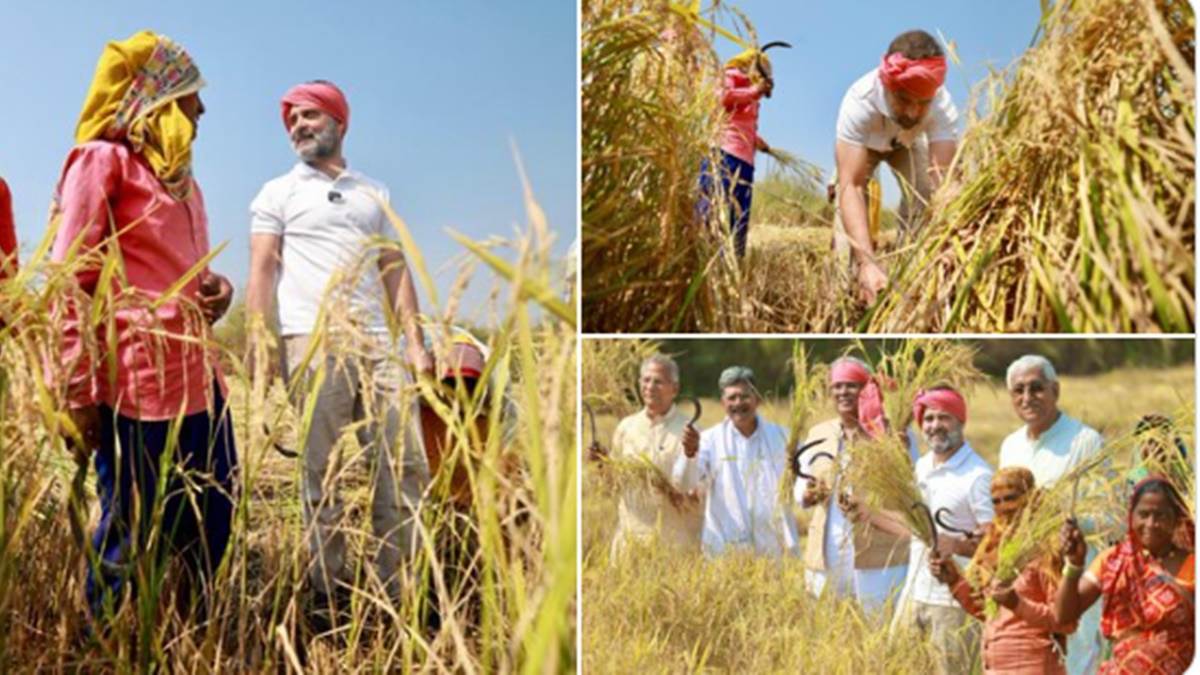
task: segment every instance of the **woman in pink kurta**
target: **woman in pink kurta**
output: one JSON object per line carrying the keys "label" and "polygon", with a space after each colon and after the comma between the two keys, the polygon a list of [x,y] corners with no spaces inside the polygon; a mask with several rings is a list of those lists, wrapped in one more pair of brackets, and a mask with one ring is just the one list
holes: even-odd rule
{"label": "woman in pink kurta", "polygon": [[[56,192],[51,224],[57,228],[51,258],[74,271],[79,289],[64,297],[61,363],[67,404],[79,433],[69,440],[80,462],[94,458],[103,515],[90,543],[100,564],[88,568],[86,594],[93,616],[104,619],[117,609],[135,566],[129,555],[152,556],[152,564],[165,565],[167,553],[182,560],[176,595],[187,612],[194,590],[207,602],[212,578],[225,552],[231,531],[237,459],[223,382],[211,348],[211,324],[226,310],[232,289],[228,281],[206,269],[209,246],[203,197],[191,173],[191,145],[203,107],[197,92],[204,83],[186,51],[166,37],[146,31],[107,45],[99,61]],[[152,537],[155,509],[161,507],[161,537]],[[159,479],[164,460],[170,460],[171,473]],[[56,382],[59,368],[51,367],[50,380]]]}

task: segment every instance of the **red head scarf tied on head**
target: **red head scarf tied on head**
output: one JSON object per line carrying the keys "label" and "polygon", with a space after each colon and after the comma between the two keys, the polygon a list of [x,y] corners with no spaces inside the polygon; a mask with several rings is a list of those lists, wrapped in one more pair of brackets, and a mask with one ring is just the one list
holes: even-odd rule
{"label": "red head scarf tied on head", "polygon": [[883,57],[879,70],[880,80],[885,88],[892,91],[902,90],[920,99],[932,99],[944,82],[946,70],[946,61],[944,56],[931,57],[920,59],[909,59],[897,51]]}
{"label": "red head scarf tied on head", "polygon": [[964,399],[957,391],[947,388],[939,388],[919,391],[914,399],[913,408],[913,413],[916,423],[920,425],[926,410],[931,408],[951,414],[961,423],[965,424],[967,417],[967,407]]}
{"label": "red head scarf tied on head", "polygon": [[282,118],[286,130],[290,132],[289,117],[292,106],[304,106],[316,108],[328,114],[344,126],[343,134],[348,130],[350,111],[346,98],[339,88],[330,82],[322,81],[314,81],[294,86],[288,90],[281,99]]}
{"label": "red head scarf tied on head", "polygon": [[847,358],[835,362],[830,369],[830,383],[851,382],[862,385],[858,399],[858,422],[871,439],[878,439],[886,430],[887,422],[884,414],[882,398],[882,389],[879,378],[872,375],[869,370],[859,363]]}

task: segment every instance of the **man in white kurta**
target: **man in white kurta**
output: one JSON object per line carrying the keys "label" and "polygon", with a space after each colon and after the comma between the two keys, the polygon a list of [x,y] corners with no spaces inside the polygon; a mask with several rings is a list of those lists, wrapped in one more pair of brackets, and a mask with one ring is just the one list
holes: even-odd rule
{"label": "man in white kurta", "polygon": [[701,489],[705,495],[702,548],[706,555],[715,556],[733,549],[743,549],[770,556],[795,555],[799,549],[796,527],[786,500],[781,499],[780,487],[787,465],[787,435],[784,429],[761,418],[756,412],[760,399],[753,383],[753,372],[748,368],[734,365],[723,372],[719,381],[721,400],[727,416],[717,425],[701,433],[699,446],[694,454],[689,455],[687,448],[675,464],[673,480],[686,494]]}
{"label": "man in white kurta", "polygon": [[[689,423],[691,418],[675,404],[679,392],[678,367],[670,357],[657,354],[646,359],[641,366],[639,385],[644,405],[643,409],[621,420],[613,436],[613,457],[622,461],[651,463],[665,478],[671,476],[676,460],[682,455],[685,444],[697,449],[700,435]],[[664,484],[660,490],[632,489],[624,491],[618,502],[618,523],[612,546],[614,558],[632,542],[658,542],[685,551],[699,551],[703,511],[701,502],[697,497],[663,492],[674,489]]]}
{"label": "man in white kurta", "polygon": [[[1007,384],[1014,410],[1024,425],[1005,438],[1000,451],[999,467],[1022,466],[1032,470],[1038,488],[1050,487],[1076,467],[1094,458],[1102,449],[1103,439],[1097,431],[1061,411],[1058,406],[1060,388],[1055,369],[1048,359],[1039,355],[1025,355],[1010,364],[1007,374]],[[1067,670],[1073,675],[1093,672],[1097,666],[1101,650],[1099,627],[1101,604],[1097,602],[1081,617],[1078,630],[1067,638]],[[1091,520],[1081,523],[1085,531],[1095,531],[1098,524]],[[1089,547],[1087,561],[1088,565],[1097,553],[1095,547]],[[1097,475],[1108,469],[1097,467]]]}
{"label": "man in white kurta", "polygon": [[[915,469],[917,482],[924,502],[933,514],[944,508],[943,521],[959,531],[975,532],[994,518],[990,489],[993,470],[974,450],[964,438],[963,429],[966,422],[966,403],[957,392],[949,388],[939,387],[919,392],[914,405],[914,418],[921,426],[922,434],[929,451],[918,460]],[[919,538],[911,539],[908,574],[901,608],[897,616],[928,633],[938,652],[937,671],[945,674],[970,672],[978,660],[980,626],[958,604],[947,587],[936,580],[929,570],[930,550]],[[979,540],[938,531],[938,551],[953,556],[962,569],[968,564]]]}

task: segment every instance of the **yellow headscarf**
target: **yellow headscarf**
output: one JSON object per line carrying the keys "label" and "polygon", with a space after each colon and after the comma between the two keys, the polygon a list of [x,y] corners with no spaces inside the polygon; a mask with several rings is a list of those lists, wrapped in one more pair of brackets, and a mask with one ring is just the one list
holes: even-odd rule
{"label": "yellow headscarf", "polygon": [[192,60],[182,47],[168,38],[149,31],[142,31],[122,41],[108,43],[101,55],[80,115],[75,134],[77,144],[97,139],[126,140],[134,150],[146,159],[157,176],[176,199],[186,199],[191,189],[191,145],[194,133],[193,124],[178,106],[177,99],[198,91],[205,84]]}
{"label": "yellow headscarf", "polygon": [[755,67],[756,59],[760,61],[764,72],[770,77],[772,69],[769,59],[765,53],[755,48],[748,48],[728,60],[725,64],[725,68],[736,68],[748,74],[752,80],[756,82],[761,79],[761,75]]}

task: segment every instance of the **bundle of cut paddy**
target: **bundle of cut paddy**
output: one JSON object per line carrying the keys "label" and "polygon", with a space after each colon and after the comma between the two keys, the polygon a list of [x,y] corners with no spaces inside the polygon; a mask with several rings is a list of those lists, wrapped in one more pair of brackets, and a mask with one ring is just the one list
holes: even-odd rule
{"label": "bundle of cut paddy", "polygon": [[909,257],[893,269],[894,288],[861,324],[873,331],[1189,332],[1195,325],[1194,282],[1195,49],[1193,8],[1184,0],[1060,0],[1045,9],[1034,46],[1006,73],[997,74],[984,86],[992,103],[989,115],[968,125],[950,184],[933,198],[931,217]]}
{"label": "bundle of cut paddy", "polygon": [[583,5],[581,53],[582,73],[581,130],[583,308],[587,332],[717,329],[739,315],[736,281],[736,257],[716,255],[728,226],[722,196],[717,193],[707,214],[697,213],[698,183],[703,159],[713,160],[722,117],[715,86],[721,69],[710,43],[689,20],[669,10],[667,3],[638,0],[594,0]]}

